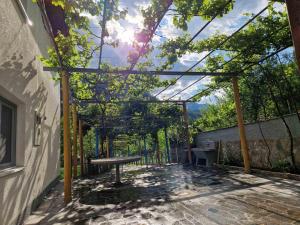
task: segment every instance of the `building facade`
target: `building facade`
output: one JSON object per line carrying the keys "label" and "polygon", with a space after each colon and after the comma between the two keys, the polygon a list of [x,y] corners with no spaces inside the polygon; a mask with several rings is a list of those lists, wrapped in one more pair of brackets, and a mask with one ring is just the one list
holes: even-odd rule
{"label": "building facade", "polygon": [[6,225],[19,224],[31,210],[39,198],[51,184],[57,180],[59,174],[60,136],[60,84],[52,79],[53,74],[43,71],[42,65],[38,58],[39,55],[47,56],[47,47],[51,46],[51,41],[45,29],[38,6],[30,0],[1,0],[0,6],[0,121],[0,224]]}

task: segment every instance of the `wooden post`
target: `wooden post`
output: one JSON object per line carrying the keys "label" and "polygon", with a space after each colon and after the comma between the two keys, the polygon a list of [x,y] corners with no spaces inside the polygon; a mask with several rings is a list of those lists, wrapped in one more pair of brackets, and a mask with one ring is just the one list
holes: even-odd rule
{"label": "wooden post", "polygon": [[218,146],[217,159],[217,164],[219,164],[220,160],[221,144],[221,140],[220,138]]}
{"label": "wooden post", "polygon": [[77,109],[75,103],[72,108],[73,116],[72,115],[73,121],[73,177],[76,178],[78,174],[77,173],[77,121]]}
{"label": "wooden post", "polygon": [[139,138],[138,142],[139,150],[139,155],[141,156],[140,165],[144,164],[143,163],[142,152],[141,141]]}
{"label": "wooden post", "polygon": [[170,151],[169,147],[168,134],[167,135],[168,131],[167,133],[167,127],[164,127],[165,140],[166,144],[166,148],[167,160],[169,164],[170,162]]}
{"label": "wooden post", "polygon": [[95,137],[96,135],[95,139],[96,137],[95,149],[95,153],[96,159],[99,158],[99,132],[98,128],[95,128]]}
{"label": "wooden post", "polygon": [[159,142],[158,132],[156,132],[156,139],[155,137],[156,141],[156,150],[157,162],[160,166],[161,164],[161,159],[160,155]]}
{"label": "wooden post", "polygon": [[69,79],[68,74],[64,71],[62,71],[61,76],[62,85],[63,105],[63,137],[64,159],[64,201],[67,205],[72,199],[71,192],[71,162],[70,141],[70,134],[69,113]]}
{"label": "wooden post", "polygon": [[116,184],[120,184],[121,183],[120,178],[120,171],[119,164],[116,164]]}
{"label": "wooden post", "polygon": [[188,149],[188,159],[190,164],[192,164],[192,157],[190,141],[189,124],[188,119],[188,115],[187,111],[186,102],[183,102],[183,114],[185,127],[186,137],[186,142]]}
{"label": "wooden post", "polygon": [[176,143],[175,151],[176,155],[176,159],[177,165],[179,163],[178,152],[178,144]]}
{"label": "wooden post", "polygon": [[232,79],[234,95],[235,102],[236,108],[237,118],[240,136],[240,140],[241,144],[243,158],[244,164],[244,169],[245,173],[249,173],[250,171],[250,162],[249,155],[248,146],[246,138],[246,134],[244,124],[242,112],[241,107],[239,92],[238,82],[237,77],[233,77]]}
{"label": "wooden post", "polygon": [[110,158],[109,147],[109,139],[107,135],[106,137],[106,158]]}
{"label": "wooden post", "polygon": [[299,71],[300,71],[300,1],[298,0],[286,0],[286,4],[288,13],[289,20],[291,33],[292,35],[293,43],[295,51],[296,61],[297,62]]}
{"label": "wooden post", "polygon": [[178,150],[179,144],[178,137],[179,139],[178,130],[176,130],[176,142],[175,146],[176,160],[177,164],[179,163]]}
{"label": "wooden post", "polygon": [[83,137],[82,126],[82,122],[83,121],[79,120],[79,135],[80,151],[80,162],[81,176],[85,175],[84,174],[84,161],[83,146]]}
{"label": "wooden post", "polygon": [[110,159],[112,157],[114,157],[113,146],[113,138],[108,136],[108,143],[109,151],[109,155]]}
{"label": "wooden post", "polygon": [[103,130],[99,133],[100,137],[100,144],[101,150],[99,154],[99,158],[101,158],[105,156],[104,149],[104,139],[105,135],[102,133],[104,133]]}
{"label": "wooden post", "polygon": [[147,150],[146,139],[146,135],[143,140],[144,142],[144,155],[146,167],[148,168],[148,155]]}

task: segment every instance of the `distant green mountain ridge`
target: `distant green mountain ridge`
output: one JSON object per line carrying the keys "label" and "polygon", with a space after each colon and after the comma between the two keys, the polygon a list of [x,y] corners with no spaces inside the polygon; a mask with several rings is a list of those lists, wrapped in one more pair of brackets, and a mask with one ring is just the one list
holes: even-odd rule
{"label": "distant green mountain ridge", "polygon": [[201,110],[207,108],[208,106],[208,104],[194,103],[188,103],[187,106],[188,114],[190,119],[193,120],[194,120],[200,117],[201,115]]}

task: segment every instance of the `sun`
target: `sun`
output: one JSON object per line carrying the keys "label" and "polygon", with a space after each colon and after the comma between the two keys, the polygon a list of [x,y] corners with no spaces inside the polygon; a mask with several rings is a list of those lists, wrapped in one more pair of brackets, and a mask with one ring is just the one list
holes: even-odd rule
{"label": "sun", "polygon": [[120,29],[118,32],[118,38],[120,41],[121,42],[129,44],[132,44],[134,42],[135,38],[135,31],[131,28],[123,28],[125,29]]}

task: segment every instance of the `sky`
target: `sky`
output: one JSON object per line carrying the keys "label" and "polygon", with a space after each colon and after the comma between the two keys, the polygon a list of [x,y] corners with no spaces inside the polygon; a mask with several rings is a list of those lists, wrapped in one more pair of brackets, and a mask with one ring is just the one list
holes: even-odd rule
{"label": "sky", "polygon": [[[111,64],[115,66],[124,66],[129,65],[127,61],[127,56],[134,39],[134,33],[140,31],[143,27],[143,18],[140,10],[149,6],[151,0],[120,0],[120,8],[128,10],[125,20],[117,20],[108,21],[107,26],[109,37],[106,41],[119,40],[119,45],[116,49],[106,44],[103,48],[103,61]],[[263,9],[268,4],[268,0],[236,0],[233,10],[221,18],[216,19],[207,27],[202,32],[195,40],[199,40],[207,38],[215,34],[231,34],[245,23],[251,17],[244,14],[247,13],[257,13]],[[162,60],[156,57],[159,53],[159,47],[164,41],[175,38],[185,33],[177,28],[172,24],[172,11],[169,11],[162,20],[153,38],[151,43],[154,48],[152,55],[154,65],[158,66]],[[185,71],[208,53],[206,51],[199,54],[191,52],[182,56],[174,66],[173,70],[181,71]],[[162,100],[167,99],[196,80],[200,77],[183,77],[175,85],[170,87],[159,95],[157,97]],[[210,78],[206,77],[197,83],[173,98],[172,100],[180,99],[183,100],[192,96],[204,89],[206,85],[210,82]],[[188,31],[192,36],[207,22],[198,17],[194,17],[188,25]],[[214,93],[210,96],[201,99],[200,103],[215,103],[217,99],[223,96],[225,91],[219,90]],[[95,16],[87,15],[90,19],[91,23],[91,27],[92,31],[100,36],[101,30],[99,23],[98,25],[99,18]],[[91,67],[98,65],[99,54],[95,54]],[[277,10],[283,10],[283,6],[278,3]],[[156,89],[152,94],[158,93],[162,89]],[[161,76],[161,79],[169,79],[172,77]],[[200,67],[205,64],[205,60],[196,67]],[[97,44],[100,41],[95,39]],[[220,52],[215,53],[220,55]]]}

